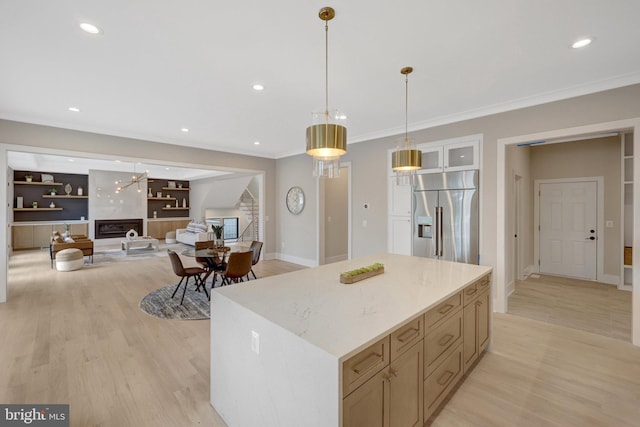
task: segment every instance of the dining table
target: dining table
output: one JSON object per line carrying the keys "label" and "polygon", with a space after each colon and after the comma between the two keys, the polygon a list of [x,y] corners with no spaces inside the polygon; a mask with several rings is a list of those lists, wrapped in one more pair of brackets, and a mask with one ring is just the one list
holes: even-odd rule
{"label": "dining table", "polygon": [[[234,245],[212,248],[201,249],[189,248],[180,253],[185,256],[204,259],[207,263],[209,267],[206,274],[202,279],[203,283],[215,272],[224,272],[226,268],[226,264],[229,254],[233,252],[245,252],[250,250],[250,246],[246,244],[232,244]],[[216,284],[212,283],[212,287]]]}

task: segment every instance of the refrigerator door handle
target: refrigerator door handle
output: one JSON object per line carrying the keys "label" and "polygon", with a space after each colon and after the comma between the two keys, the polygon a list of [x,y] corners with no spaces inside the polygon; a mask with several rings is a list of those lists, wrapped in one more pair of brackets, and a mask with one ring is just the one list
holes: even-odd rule
{"label": "refrigerator door handle", "polygon": [[443,209],[442,207],[438,207],[438,226],[439,224],[438,231],[438,249],[439,253],[438,256],[442,257],[443,255]]}
{"label": "refrigerator door handle", "polygon": [[435,235],[434,244],[435,249],[434,253],[434,257],[438,257],[439,255],[439,242],[440,236],[439,229],[440,231],[439,212],[438,214],[439,207],[435,207],[435,229],[433,234]]}

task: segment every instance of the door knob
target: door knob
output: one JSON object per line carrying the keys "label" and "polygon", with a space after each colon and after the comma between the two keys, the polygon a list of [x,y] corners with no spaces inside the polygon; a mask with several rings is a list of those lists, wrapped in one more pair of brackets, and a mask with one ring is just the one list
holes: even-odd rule
{"label": "door knob", "polygon": [[593,240],[597,239],[593,236],[586,238],[584,239],[586,240]]}
{"label": "door knob", "polygon": [[595,230],[591,229],[590,231],[591,233],[595,233]]}

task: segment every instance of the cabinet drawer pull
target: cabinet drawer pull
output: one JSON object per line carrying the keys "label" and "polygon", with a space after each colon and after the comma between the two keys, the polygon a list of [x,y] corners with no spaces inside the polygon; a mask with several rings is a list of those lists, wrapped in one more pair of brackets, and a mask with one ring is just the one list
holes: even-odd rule
{"label": "cabinet drawer pull", "polygon": [[447,313],[453,309],[454,305],[450,304],[446,304],[448,305],[443,306],[438,312],[443,315]]}
{"label": "cabinet drawer pull", "polygon": [[477,289],[475,288],[471,289],[469,289],[464,293],[467,295],[474,295],[477,291]]}
{"label": "cabinet drawer pull", "polygon": [[454,374],[454,372],[448,370],[444,373],[443,373],[437,381],[437,383],[441,386],[445,386],[453,376]]}
{"label": "cabinet drawer pull", "polygon": [[438,342],[438,343],[440,346],[444,346],[448,344],[454,337],[454,335],[450,334],[445,334]]}
{"label": "cabinet drawer pull", "polygon": [[419,329],[413,328],[411,328],[398,336],[397,339],[399,342],[404,343],[411,340],[417,336],[419,335]]}
{"label": "cabinet drawer pull", "polygon": [[374,366],[382,357],[382,354],[375,353],[371,353],[365,358],[353,367],[351,370],[357,374],[360,374]]}

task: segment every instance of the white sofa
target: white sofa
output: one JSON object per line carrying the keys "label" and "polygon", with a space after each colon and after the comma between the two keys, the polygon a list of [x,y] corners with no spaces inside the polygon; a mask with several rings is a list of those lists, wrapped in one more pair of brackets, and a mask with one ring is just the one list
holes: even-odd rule
{"label": "white sofa", "polygon": [[176,241],[185,244],[189,245],[194,246],[196,241],[205,241],[210,240],[212,233],[206,232],[192,232],[185,229],[176,229]]}

